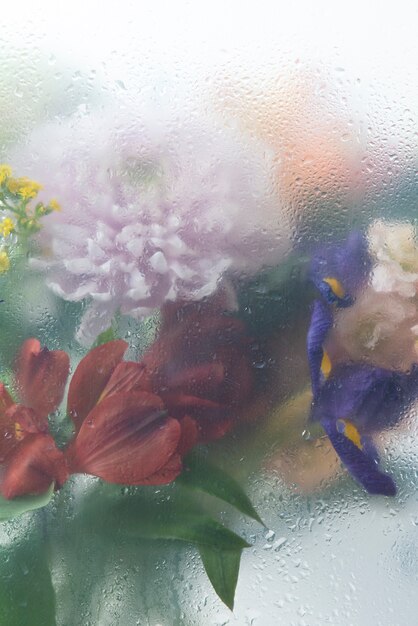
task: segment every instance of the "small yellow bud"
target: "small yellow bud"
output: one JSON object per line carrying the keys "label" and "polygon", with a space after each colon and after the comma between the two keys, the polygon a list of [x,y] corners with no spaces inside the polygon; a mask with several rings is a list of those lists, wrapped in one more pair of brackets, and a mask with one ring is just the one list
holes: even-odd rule
{"label": "small yellow bud", "polygon": [[12,174],[12,170],[10,166],[6,164],[0,164],[0,184],[3,184],[7,178],[9,178]]}
{"label": "small yellow bud", "polygon": [[0,222],[0,234],[4,237],[8,237],[10,234],[14,229],[14,223],[11,218],[7,217]]}
{"label": "small yellow bud", "polygon": [[8,270],[10,266],[10,260],[8,255],[6,251],[1,249],[0,254],[0,273],[5,273],[3,272],[9,271]]}
{"label": "small yellow bud", "polygon": [[49,207],[54,211],[58,211],[58,212],[62,210],[62,208],[58,201],[54,198],[52,199],[51,199],[49,203]]}
{"label": "small yellow bud", "polygon": [[24,199],[28,200],[34,198],[42,187],[39,183],[33,181],[26,177],[22,177],[20,178],[10,178],[7,182],[7,188],[12,194],[19,195]]}

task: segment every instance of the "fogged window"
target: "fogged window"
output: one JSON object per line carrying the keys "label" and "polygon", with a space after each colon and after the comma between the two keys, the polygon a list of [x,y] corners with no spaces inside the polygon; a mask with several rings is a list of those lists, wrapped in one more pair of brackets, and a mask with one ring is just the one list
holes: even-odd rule
{"label": "fogged window", "polygon": [[389,626],[414,623],[418,514],[416,506],[416,410],[418,394],[417,85],[416,9],[412,7],[289,3],[98,2],[31,5],[20,2],[8,7],[1,32],[0,117],[0,523],[0,625],[67,626],[254,624]]}

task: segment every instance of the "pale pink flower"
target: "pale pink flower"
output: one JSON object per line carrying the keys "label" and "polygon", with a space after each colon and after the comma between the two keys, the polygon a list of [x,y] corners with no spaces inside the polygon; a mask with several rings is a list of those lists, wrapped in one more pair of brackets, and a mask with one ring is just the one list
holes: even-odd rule
{"label": "pale pink flower", "polygon": [[416,296],[418,285],[418,249],[415,230],[412,224],[387,222],[378,219],[369,228],[368,234],[369,248],[372,259],[375,263],[371,279],[372,285],[376,291],[390,293],[397,293],[401,296],[408,298]]}
{"label": "pale pink flower", "polygon": [[327,338],[325,348],[334,366],[338,362],[357,361],[364,361],[376,366],[389,369],[408,371],[414,363],[418,362],[417,342],[418,328],[414,328],[418,321],[418,313],[416,304],[412,300],[402,297],[396,293],[385,293],[376,291],[369,285],[358,297],[352,307],[336,310],[334,327]]}
{"label": "pale pink flower", "polygon": [[90,302],[78,332],[78,341],[88,344],[107,327],[116,311],[138,318],[148,314],[168,300],[198,300],[214,292],[225,274],[250,275],[267,265],[277,264],[290,247],[290,225],[278,202],[273,183],[271,158],[263,145],[190,110],[141,105],[137,111],[115,110],[57,121],[37,130],[16,153],[13,162],[20,172],[43,183],[45,198],[57,197],[63,210],[47,217],[39,238],[42,254],[36,263],[45,270],[47,283],[55,293],[67,300],[78,301],[88,298]]}

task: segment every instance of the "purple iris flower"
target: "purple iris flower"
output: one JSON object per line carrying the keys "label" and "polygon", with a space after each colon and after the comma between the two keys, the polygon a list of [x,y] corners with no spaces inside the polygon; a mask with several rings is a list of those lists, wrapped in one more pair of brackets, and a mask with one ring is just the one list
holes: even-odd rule
{"label": "purple iris flower", "polygon": [[312,313],[310,326],[308,330],[307,340],[309,367],[310,367],[312,391],[315,399],[318,396],[323,378],[323,374],[321,370],[322,361],[324,356],[323,345],[329,331],[332,327],[333,323],[333,319],[331,310],[329,306],[321,300],[315,300],[312,306]]}
{"label": "purple iris flower", "polygon": [[371,435],[375,432],[394,425],[401,417],[407,408],[414,400],[418,391],[418,368],[416,367],[406,374],[362,364],[344,364],[336,367],[329,377],[323,384],[312,405],[311,418],[320,422],[339,456],[354,478],[370,493],[388,495],[395,495],[396,487],[391,477],[379,470],[378,465],[379,458],[372,441]]}
{"label": "purple iris flower", "polygon": [[312,281],[327,302],[341,307],[349,306],[353,303],[355,294],[362,285],[366,281],[372,266],[367,247],[367,241],[362,233],[354,231],[342,243],[336,243],[325,246],[313,254],[309,270],[309,275]]}
{"label": "purple iris flower", "polygon": [[313,303],[311,321],[307,339],[307,348],[311,377],[313,400],[310,419],[320,422],[340,458],[351,474],[370,494],[395,495],[396,487],[393,479],[378,468],[379,458],[372,440],[373,433],[394,425],[418,394],[418,367],[414,367],[409,373],[402,373],[361,363],[344,363],[333,366],[323,348],[324,343],[333,324],[333,312],[336,307],[352,305],[358,291],[366,281],[371,268],[371,262],[364,237],[358,233],[353,233],[339,246],[335,244],[327,247],[312,259],[310,270],[311,278],[323,297]]}

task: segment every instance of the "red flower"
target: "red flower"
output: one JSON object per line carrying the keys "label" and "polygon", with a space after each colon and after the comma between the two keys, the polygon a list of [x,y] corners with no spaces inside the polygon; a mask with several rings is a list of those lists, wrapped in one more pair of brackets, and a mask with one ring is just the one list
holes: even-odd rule
{"label": "red flower", "polygon": [[159,336],[140,363],[122,361],[128,344],[121,340],[112,341],[91,350],[80,362],[74,373],[68,390],[67,411],[75,426],[75,435],[64,452],[58,449],[48,431],[48,414],[54,411],[61,402],[69,369],[69,359],[65,352],[41,349],[38,340],[30,339],[24,343],[17,362],[16,381],[22,403],[15,404],[4,386],[0,384],[0,466],[4,469],[0,489],[6,498],[45,491],[53,481],[59,488],[72,473],[87,473],[112,483],[136,485],[171,483],[182,470],[182,456],[196,443],[218,438],[228,431],[247,406],[253,394],[253,347],[242,322],[221,312],[218,304],[213,301],[205,304],[175,305],[165,307]]}
{"label": "red flower", "polygon": [[162,398],[170,414],[176,417],[186,413],[198,421],[200,441],[208,441],[222,436],[231,428],[251,399],[254,391],[254,347],[248,336],[244,323],[228,314],[223,313],[216,301],[183,305],[171,304],[164,307],[162,324],[158,338],[143,357],[142,361],[146,366],[153,390]]}
{"label": "red flower", "polygon": [[67,354],[61,351],[50,351],[45,348],[41,349],[40,343],[35,339],[28,339],[23,345],[16,364],[15,382],[22,403],[15,403],[2,383],[0,386],[0,464],[2,468],[1,492],[5,498],[10,498],[30,493],[36,494],[44,492],[54,480],[59,487],[67,478],[68,472],[63,453],[57,448],[53,439],[48,433],[48,414],[57,409],[62,399],[69,370],[69,360]]}
{"label": "red flower", "polygon": [[181,454],[197,440],[190,419],[183,415],[176,419],[170,417],[161,398],[151,392],[151,384],[144,364],[121,361],[128,344],[121,341],[113,341],[92,350],[79,364],[71,382],[68,398],[68,412],[75,422],[78,432],[66,453],[71,473],[83,472],[98,476],[107,481],[115,483],[137,485],[166,483],[172,481],[181,471]]}
{"label": "red flower", "polygon": [[67,411],[76,426],[76,435],[65,451],[59,450],[48,432],[47,415],[57,408],[62,399],[69,368],[68,356],[64,352],[41,350],[38,340],[30,339],[24,343],[17,364],[16,381],[25,404],[15,404],[4,386],[0,384],[0,413],[3,436],[0,443],[0,461],[4,474],[0,489],[4,497],[13,498],[20,495],[42,493],[54,481],[59,488],[71,473],[88,473],[114,483],[137,485],[169,483],[180,473],[182,456],[197,440],[197,429],[193,420],[184,414],[176,418],[170,417],[161,398],[151,392],[151,384],[144,364],[122,361],[127,345],[124,341],[116,340],[93,349],[81,360],[71,380],[68,396]]}

